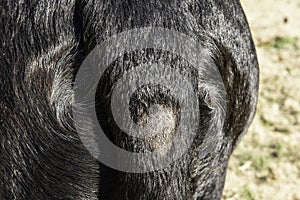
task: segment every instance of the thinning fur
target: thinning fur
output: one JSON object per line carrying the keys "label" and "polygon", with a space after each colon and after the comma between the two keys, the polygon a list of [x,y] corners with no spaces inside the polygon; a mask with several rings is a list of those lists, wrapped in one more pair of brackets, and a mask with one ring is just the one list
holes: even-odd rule
{"label": "thinning fur", "polygon": [[[57,1],[5,1],[1,2],[0,75],[0,199],[221,199],[228,160],[232,151],[250,124],[254,115],[257,100],[258,82],[258,66],[255,50],[247,22],[239,1],[217,0],[135,0],[89,1],[79,0]],[[208,49],[211,54],[208,65],[216,65],[225,85],[226,99],[219,99],[218,90],[210,90],[205,83],[199,86],[199,97],[201,113],[199,125],[199,132],[190,150],[179,160],[164,170],[141,174],[119,172],[103,165],[90,155],[81,142],[75,128],[72,112],[72,106],[74,102],[74,93],[73,82],[81,63],[96,45],[113,35],[124,31],[143,27],[161,27],[184,33],[202,42],[202,47]],[[130,52],[114,62],[99,84],[98,91],[99,99],[98,112],[109,137],[119,146],[135,151],[140,151],[147,146],[152,149],[161,138],[148,141],[136,141],[123,135],[115,124],[111,124],[111,111],[102,105],[109,105],[109,100],[105,99],[110,93],[120,66],[126,61],[129,69],[142,62],[168,62],[178,68],[190,68],[189,64],[184,60],[166,52],[146,49],[142,51]],[[155,94],[167,108],[173,110],[176,120],[178,109],[173,99],[156,93],[159,89],[148,92],[142,90],[136,95],[140,101],[155,102]],[[217,144],[207,155],[199,156],[203,139],[207,134],[213,135],[208,142]],[[142,117],[134,106],[140,109],[148,109],[147,105],[133,101],[133,114],[138,122]],[[222,113],[221,105],[212,105],[217,100],[226,103],[226,113]],[[134,149],[140,143],[141,147]]]}

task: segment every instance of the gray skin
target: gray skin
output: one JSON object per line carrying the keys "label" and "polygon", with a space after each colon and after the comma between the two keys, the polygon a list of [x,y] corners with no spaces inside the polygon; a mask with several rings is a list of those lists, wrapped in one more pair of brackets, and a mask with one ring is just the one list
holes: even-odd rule
{"label": "gray skin", "polygon": [[[241,137],[247,130],[254,116],[258,91],[258,64],[254,45],[246,18],[238,0],[138,0],[86,1],[75,0],[50,2],[42,0],[24,1],[4,0],[1,4],[0,67],[0,199],[139,199],[221,199],[228,161],[231,154]],[[81,142],[75,128],[72,114],[73,96],[73,82],[82,61],[102,41],[117,33],[141,27],[162,27],[183,33],[202,42],[200,46],[210,50],[212,60],[209,64],[217,66],[225,86],[226,98],[220,100],[226,104],[226,113],[220,117],[211,114],[215,108],[210,104],[214,99],[218,99],[218,94],[205,90],[197,92],[199,98],[201,113],[199,124],[199,131],[190,149],[177,161],[164,169],[146,173],[130,173],[120,172],[103,165],[92,156]],[[108,108],[111,88],[118,76],[118,69],[125,60],[129,68],[141,62],[168,62],[180,68],[190,68],[189,64],[182,59],[159,50],[147,49],[143,51],[130,52],[119,58],[111,65],[107,74],[100,80],[96,97],[98,102],[96,106],[99,120],[106,131],[107,136],[118,145],[128,150],[137,152],[159,148],[164,145],[162,141],[165,136],[139,141],[124,135],[112,121],[111,113]],[[171,110],[173,114],[172,120],[177,119],[179,111],[177,104],[160,90],[150,89],[142,89],[135,94],[136,101],[132,101],[132,118],[137,123],[143,123],[143,116],[152,104],[166,104],[164,109],[159,110],[158,114]],[[208,143],[214,144],[204,156],[201,152],[203,140],[207,134],[211,136]]]}

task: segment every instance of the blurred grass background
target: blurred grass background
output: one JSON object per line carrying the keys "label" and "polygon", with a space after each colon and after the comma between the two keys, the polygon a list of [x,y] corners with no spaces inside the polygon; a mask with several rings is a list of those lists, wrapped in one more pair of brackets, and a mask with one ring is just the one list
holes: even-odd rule
{"label": "blurred grass background", "polygon": [[300,0],[241,0],[250,25],[257,49],[257,52],[260,65],[260,80],[259,99],[256,116],[248,132],[242,139],[230,160],[223,196],[222,200],[300,200]]}

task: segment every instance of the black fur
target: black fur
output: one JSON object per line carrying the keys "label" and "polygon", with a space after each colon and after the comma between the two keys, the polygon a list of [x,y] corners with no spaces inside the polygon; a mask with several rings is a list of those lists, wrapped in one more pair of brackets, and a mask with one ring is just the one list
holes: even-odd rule
{"label": "black fur", "polygon": [[[30,1],[2,0],[0,7],[1,18],[0,27],[0,152],[0,199],[213,199],[221,199],[228,160],[235,146],[250,124],[254,115],[257,100],[258,80],[258,66],[255,49],[244,13],[238,0],[114,0],[110,1],[82,0],[54,1],[34,0]],[[180,160],[163,170],[141,174],[133,174],[116,171],[103,165],[90,155],[81,142],[75,129],[72,115],[73,95],[73,82],[82,61],[95,46],[116,33],[143,27],[161,27],[181,32],[194,38],[209,38],[202,43],[213,52],[212,59],[217,66],[222,77],[227,94],[226,101],[227,109],[225,123],[215,127],[224,131],[221,138],[215,137],[213,142],[221,144],[219,151],[200,157],[199,152],[204,135],[214,133],[206,132],[210,123],[218,123],[211,113],[209,102],[206,98],[218,98],[208,91],[199,94],[201,114],[201,128],[191,149]],[[183,59],[171,56],[166,52],[147,49],[142,52],[132,52],[119,58],[111,67],[97,89],[100,100],[109,94],[118,66],[127,59],[129,68],[141,62],[154,62],[158,61],[169,62],[178,67],[189,67]],[[130,148],[134,140],[126,140],[114,124],[110,124],[109,110],[103,109],[107,102],[104,100],[99,102],[98,111],[100,117],[108,131],[108,136],[120,146]],[[167,98],[161,102],[172,105],[172,109],[176,109],[176,103]],[[139,98],[143,99],[152,94],[145,93]],[[133,112],[138,121],[139,117],[133,107]],[[139,103],[133,101],[133,105]]]}

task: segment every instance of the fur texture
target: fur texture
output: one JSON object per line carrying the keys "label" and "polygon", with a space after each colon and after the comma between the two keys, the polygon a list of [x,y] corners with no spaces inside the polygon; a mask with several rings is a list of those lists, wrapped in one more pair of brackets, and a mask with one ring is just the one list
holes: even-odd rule
{"label": "fur texture", "polygon": [[[0,53],[0,195],[1,199],[165,199],[221,199],[228,160],[234,148],[251,123],[256,108],[258,85],[258,65],[255,49],[245,16],[238,0],[133,0],[69,0],[63,1],[27,0],[3,0],[0,6],[1,14]],[[201,41],[201,45],[211,52],[211,63],[217,66],[224,82],[226,93],[226,99],[220,99],[227,105],[227,112],[219,118],[210,102],[220,98],[214,91],[204,89],[198,93],[201,113],[199,125],[199,132],[191,148],[180,160],[163,170],[141,174],[124,173],[106,167],[90,155],[81,142],[76,131],[72,115],[72,106],[74,102],[73,82],[81,63],[97,44],[117,33],[141,27],[162,27],[183,33]],[[164,138],[154,138],[148,141],[139,141],[126,137],[110,119],[112,118],[108,105],[112,87],[118,76],[120,66],[126,62],[129,69],[140,63],[155,62],[169,63],[180,68],[190,68],[189,63],[167,52],[150,49],[141,51],[131,52],[119,58],[112,64],[99,84],[97,93],[99,101],[96,107],[101,122],[109,138],[121,147],[133,151],[142,151],[153,148],[158,148],[171,137],[172,128],[176,124],[178,108],[176,102],[164,94],[163,89],[141,89],[131,101],[133,117],[137,123],[143,123],[143,115],[152,103],[166,104],[167,109],[160,109],[158,113],[171,110],[175,116],[169,117],[170,130]],[[214,149],[204,157],[198,156],[205,134],[212,134],[210,142],[218,144],[218,149]],[[222,131],[222,136],[213,135],[218,131]]]}

